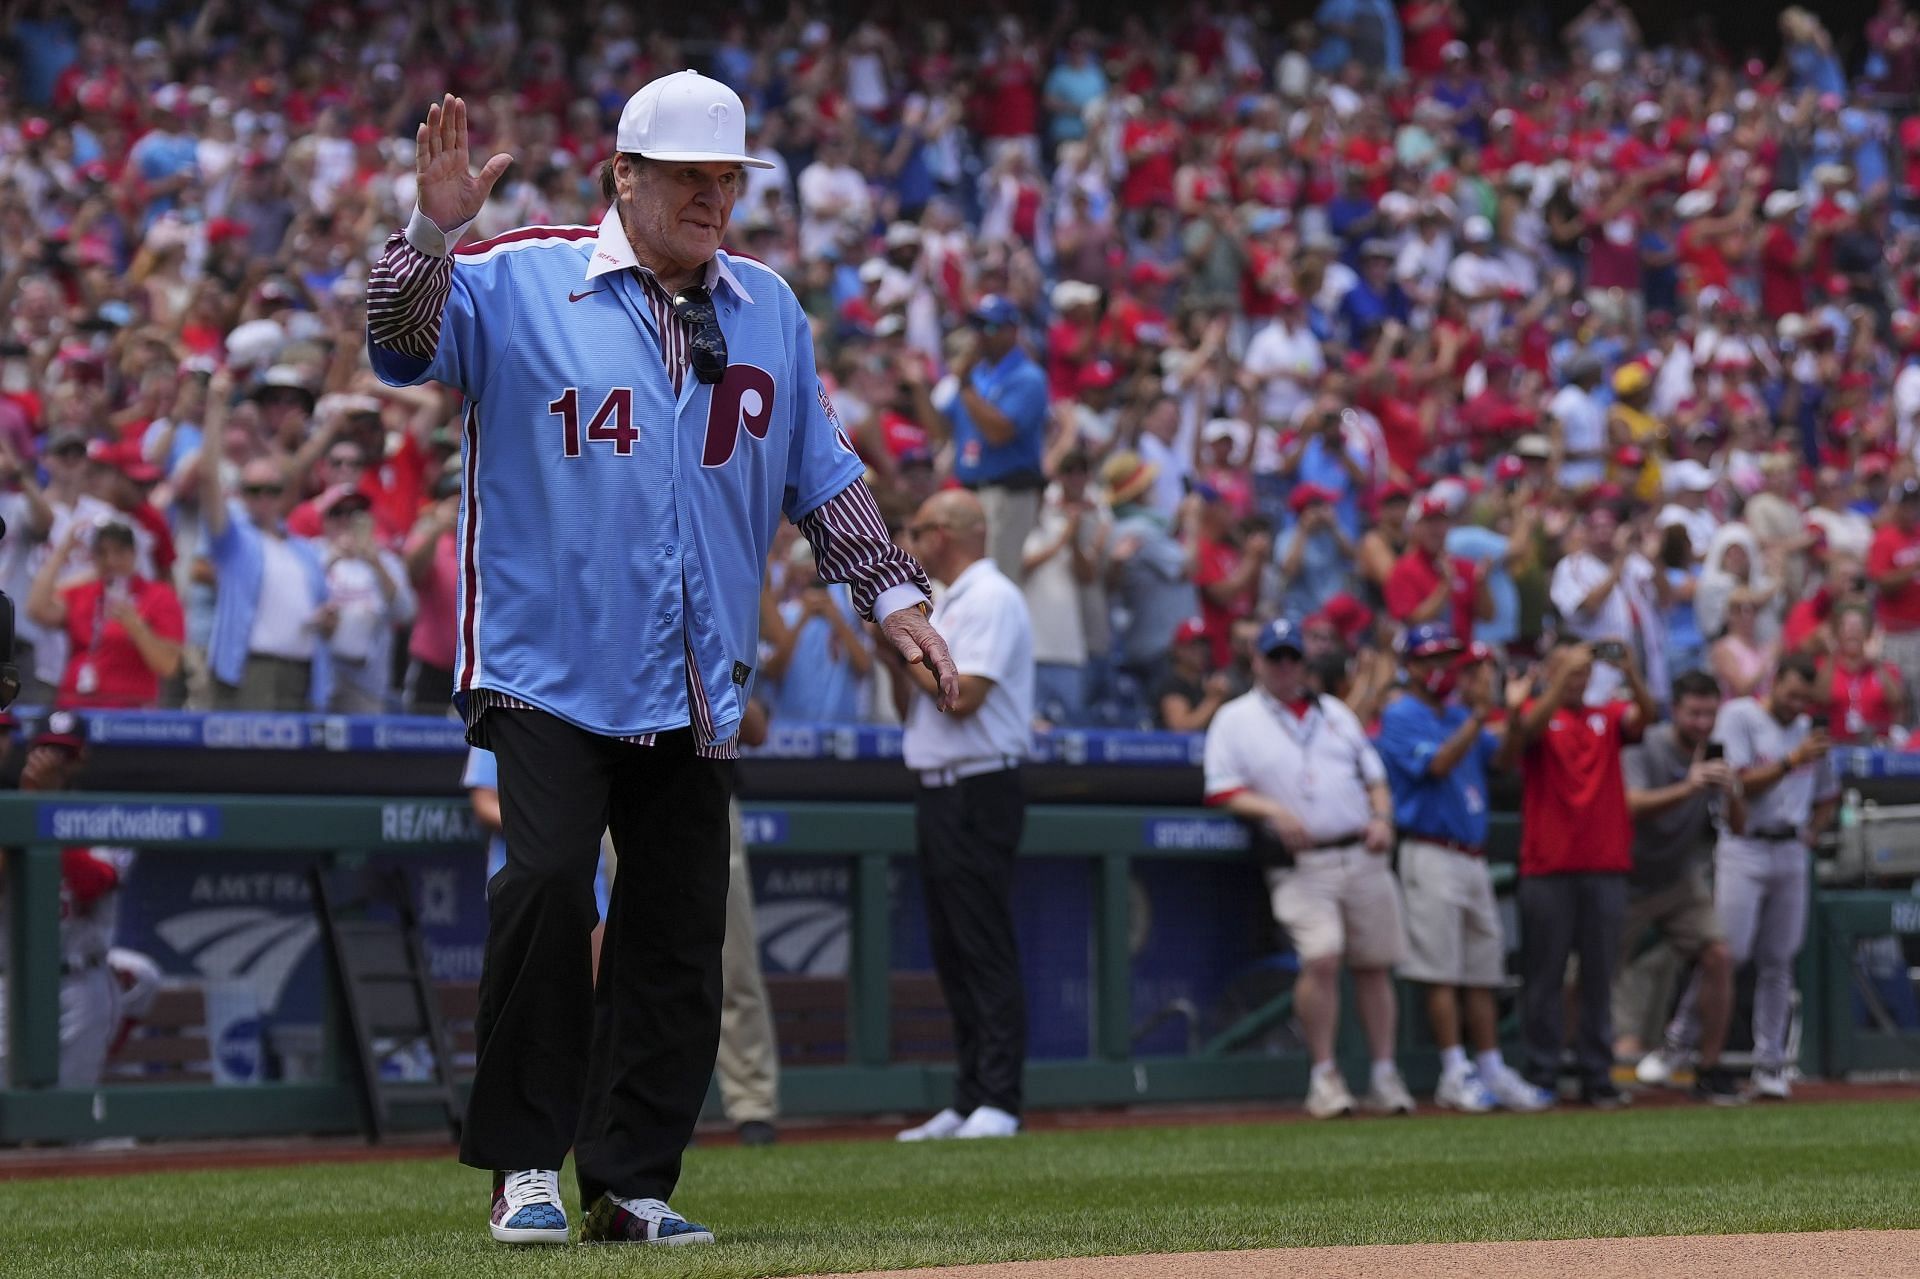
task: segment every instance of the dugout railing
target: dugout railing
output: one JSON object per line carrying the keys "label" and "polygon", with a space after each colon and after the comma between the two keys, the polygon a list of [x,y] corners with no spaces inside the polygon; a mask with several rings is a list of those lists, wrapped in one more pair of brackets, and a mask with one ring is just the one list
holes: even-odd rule
{"label": "dugout railing", "polygon": [[[0,796],[0,846],[7,855],[9,1082],[0,1092],[0,1144],[124,1137],[171,1138],[358,1131],[358,1098],[335,1023],[323,1029],[319,1068],[311,1080],[238,1086],[145,1083],[78,1090],[58,1087],[60,846],[82,843],[125,843],[154,858],[221,850],[268,851],[297,873],[311,866],[349,866],[370,856],[475,847],[465,802],[447,799],[9,793]],[[1035,1107],[1278,1099],[1303,1095],[1308,1064],[1301,1054],[1234,1053],[1236,1038],[1219,1036],[1196,1052],[1155,1057],[1133,1053],[1137,1022],[1162,1010],[1133,1008],[1131,984],[1132,867],[1139,860],[1239,861],[1247,855],[1231,821],[1201,810],[1041,805],[1031,808],[1022,856],[1091,861],[1089,1055],[1081,1060],[1037,1060],[1028,1066],[1028,1101]],[[892,863],[912,854],[912,810],[901,804],[788,803],[745,806],[754,858],[837,857],[849,860],[850,919],[845,1062],[782,1070],[782,1109],[793,1115],[912,1113],[946,1104],[951,1071],[937,1063],[893,1061],[890,1013]],[[1893,893],[1821,894],[1799,980],[1808,1005],[1803,1063],[1809,1072],[1920,1067],[1920,1034],[1863,1020],[1854,1007],[1850,939],[1920,932],[1920,900]],[[395,1111],[395,1127],[434,1127],[443,1118],[427,1100]],[[1417,1000],[1403,993],[1403,1042],[1416,1046],[1421,1018]],[[1416,1089],[1432,1077],[1431,1053],[1414,1052],[1407,1074]],[[1502,823],[1502,842],[1512,842],[1511,818]],[[1342,1030],[1353,1050],[1351,1016]]]}

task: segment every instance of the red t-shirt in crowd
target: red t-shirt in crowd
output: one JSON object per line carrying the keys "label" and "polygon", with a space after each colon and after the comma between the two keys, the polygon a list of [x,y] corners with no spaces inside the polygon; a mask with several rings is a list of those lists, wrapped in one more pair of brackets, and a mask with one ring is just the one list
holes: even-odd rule
{"label": "red t-shirt in crowd", "polygon": [[[1405,622],[1439,584],[1441,568],[1420,547],[1409,547],[1396,561],[1383,589],[1388,612],[1397,620]],[[1455,557],[1446,561],[1451,579],[1452,616],[1447,617],[1455,636],[1464,643],[1472,643],[1478,568],[1471,560]]]}
{"label": "red t-shirt in crowd", "polygon": [[[1870,577],[1878,578],[1895,570],[1920,563],[1920,527],[1908,533],[1895,524],[1889,524],[1876,531],[1867,560],[1867,572]],[[1881,587],[1876,591],[1875,613],[1877,622],[1889,633],[1903,633],[1920,629],[1920,578],[1894,588]]]}
{"label": "red t-shirt in crowd", "polygon": [[459,566],[454,533],[441,534],[426,574],[414,581],[418,606],[409,644],[410,658],[445,671],[453,668],[457,650],[456,624],[458,591],[460,583]]}
{"label": "red t-shirt in crowd", "polygon": [[1822,667],[1832,664],[1831,696],[1827,713],[1833,739],[1838,742],[1865,744],[1885,737],[1894,722],[1892,691],[1900,677],[1897,671],[1882,663],[1867,663],[1853,670],[1831,659],[1822,659]]}
{"label": "red t-shirt in crowd", "polygon": [[992,139],[1017,138],[1037,134],[1039,113],[1039,74],[1034,56],[1024,50],[983,63],[979,69],[981,88],[977,99],[978,125],[982,137]]}
{"label": "red t-shirt in crowd", "polygon": [[1632,704],[1615,703],[1559,709],[1523,756],[1522,833],[1519,868],[1522,876],[1570,873],[1626,873],[1632,869],[1633,828],[1628,808],[1621,758],[1623,746],[1639,740],[1639,732],[1629,733],[1624,722]]}
{"label": "red t-shirt in crowd", "polygon": [[1805,272],[1795,263],[1800,249],[1798,237],[1781,224],[1775,224],[1766,231],[1761,250],[1761,309],[1768,319],[1776,320],[1785,315],[1804,313],[1807,309]]}
{"label": "red t-shirt in crowd", "polygon": [[[1157,206],[1170,207],[1174,204],[1174,182],[1178,133],[1171,121],[1152,122],[1136,120],[1127,124],[1122,133],[1123,153],[1128,156],[1128,167],[1122,182],[1120,197],[1122,206],[1130,210]],[[1157,144],[1159,149],[1135,157],[1135,149],[1147,143]]]}
{"label": "red t-shirt in crowd", "polygon": [[1252,614],[1256,602],[1257,580],[1225,605],[1216,603],[1206,589],[1211,585],[1221,582],[1231,576],[1241,564],[1242,552],[1238,547],[1224,541],[1202,540],[1199,547],[1195,575],[1195,586],[1199,588],[1202,618],[1211,649],[1211,659],[1215,669],[1227,669],[1231,661],[1230,631],[1233,621]]}
{"label": "red t-shirt in crowd", "polygon": [[[62,592],[67,608],[66,631],[71,651],[56,698],[57,706],[132,709],[155,707],[159,699],[159,679],[147,665],[124,624],[107,615],[102,608],[103,581],[95,579],[72,586]],[[178,643],[184,640],[183,610],[172,587],[135,576],[126,580],[125,589],[139,616],[157,637]]]}

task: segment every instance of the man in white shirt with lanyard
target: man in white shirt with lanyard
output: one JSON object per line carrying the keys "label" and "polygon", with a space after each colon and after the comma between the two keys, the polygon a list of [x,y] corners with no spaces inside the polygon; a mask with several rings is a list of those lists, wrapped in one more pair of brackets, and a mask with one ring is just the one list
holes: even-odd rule
{"label": "man in white shirt with lanyard", "polygon": [[1371,1052],[1372,1072],[1365,1108],[1383,1114],[1412,1113],[1415,1105],[1393,1062],[1397,1008],[1391,970],[1405,959],[1405,930],[1398,889],[1388,858],[1393,845],[1392,801],[1383,764],[1353,712],[1335,698],[1310,693],[1299,628],[1285,618],[1266,624],[1254,647],[1255,688],[1220,709],[1207,732],[1204,756],[1206,803],[1223,807],[1253,827],[1255,851],[1263,854],[1275,918],[1288,930],[1301,965],[1294,1001],[1313,1062],[1306,1110],[1317,1119],[1350,1114],[1356,1106],[1333,1057],[1338,1014],[1339,972],[1343,959],[1352,972],[1356,1003]]}
{"label": "man in white shirt with lanyard", "polygon": [[1012,1136],[1019,1128],[1027,1022],[1011,905],[1014,863],[1024,824],[1025,802],[1019,769],[1029,750],[1033,710],[1034,666],[1032,627],[1023,592],[987,556],[987,519],[977,496],[953,489],[928,498],[907,528],[913,549],[930,576],[949,585],[931,617],[951,650],[960,678],[960,699],[943,715],[935,703],[938,687],[893,654],[883,653],[904,725],[903,760],[917,774],[916,835],[935,968],[953,1021],[957,1061],[953,1105],[899,1136],[902,1141]]}

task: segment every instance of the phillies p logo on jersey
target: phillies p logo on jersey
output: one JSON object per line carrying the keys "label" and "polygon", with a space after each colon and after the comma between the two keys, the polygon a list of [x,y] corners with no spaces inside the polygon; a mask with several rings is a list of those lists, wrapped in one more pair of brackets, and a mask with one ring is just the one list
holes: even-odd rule
{"label": "phillies p logo on jersey", "polygon": [[712,387],[702,463],[705,467],[724,466],[734,454],[739,434],[743,428],[756,439],[764,439],[770,427],[776,392],[776,384],[771,372],[749,364],[729,363],[722,381]]}

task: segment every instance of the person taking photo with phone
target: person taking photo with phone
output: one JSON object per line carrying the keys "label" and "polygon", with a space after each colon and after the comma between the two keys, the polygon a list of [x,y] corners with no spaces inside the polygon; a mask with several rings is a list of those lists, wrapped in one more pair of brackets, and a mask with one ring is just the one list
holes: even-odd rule
{"label": "person taking photo with phone", "polygon": [[1620,973],[1613,990],[1613,1022],[1621,1033],[1643,1022],[1646,991],[1662,990],[1661,1015],[1670,1005],[1674,981],[1640,981],[1628,968],[1650,927],[1697,975],[1700,1017],[1697,1053],[1657,1049],[1639,1061],[1636,1073],[1642,1084],[1666,1084],[1689,1056],[1696,1056],[1693,1097],[1712,1104],[1732,1105],[1744,1100],[1730,1073],[1720,1064],[1733,1000],[1733,962],[1713,902],[1708,856],[1718,831],[1744,829],[1746,814],[1744,795],[1720,743],[1709,741],[1721,704],[1721,692],[1713,677],[1696,669],[1679,676],[1672,685],[1670,719],[1649,729],[1640,744],[1628,748],[1623,757],[1628,806],[1634,822],[1633,867],[1629,879]]}
{"label": "person taking photo with phone", "polygon": [[[1788,1100],[1793,1062],[1788,1057],[1794,966],[1807,926],[1811,850],[1832,819],[1841,793],[1825,715],[1812,713],[1817,674],[1811,661],[1795,655],[1779,662],[1767,700],[1742,698],[1727,702],[1718,713],[1712,739],[1724,747],[1726,763],[1737,772],[1747,811],[1743,827],[1722,829],[1715,847],[1715,902],[1735,968],[1750,961],[1754,964],[1753,1042],[1756,1063],[1752,1078],[1752,1092],[1759,1099]],[[1684,1051],[1704,1041],[1703,981],[1696,973],[1669,1030],[1669,1048]]]}

